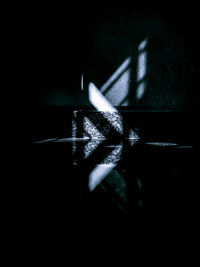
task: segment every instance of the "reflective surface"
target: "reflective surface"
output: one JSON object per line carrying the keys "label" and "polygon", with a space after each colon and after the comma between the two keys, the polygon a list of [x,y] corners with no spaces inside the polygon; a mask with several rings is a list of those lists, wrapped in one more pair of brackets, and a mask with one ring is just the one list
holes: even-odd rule
{"label": "reflective surface", "polygon": [[[36,213],[42,215],[67,217],[72,220],[71,213],[77,215],[81,221],[94,218],[104,219],[120,217],[138,220],[150,213],[154,217],[161,213],[170,216],[179,213],[192,212],[197,213],[199,202],[198,186],[199,182],[199,146],[198,113],[144,112],[122,112],[122,117],[125,117],[132,129],[137,129],[137,139],[124,136],[112,135],[107,127],[98,128],[101,132],[94,138],[85,132],[83,123],[83,131],[78,130],[78,136],[70,137],[42,138],[32,141],[32,170],[35,175],[32,181],[31,190],[33,197],[32,203]],[[97,112],[81,111],[78,126],[80,127],[80,122],[87,114],[87,118],[103,116]],[[137,126],[139,120],[141,127]]]}

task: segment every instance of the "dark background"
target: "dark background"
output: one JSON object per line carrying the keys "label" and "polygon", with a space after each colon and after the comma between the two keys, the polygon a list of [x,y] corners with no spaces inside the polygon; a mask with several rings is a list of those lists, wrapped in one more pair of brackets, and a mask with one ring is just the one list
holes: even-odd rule
{"label": "dark background", "polygon": [[[199,90],[200,58],[199,48],[200,42],[198,22],[199,18],[198,9],[194,6],[165,6],[153,8],[136,6],[134,2],[118,6],[106,7],[102,3],[92,7],[77,3],[56,9],[52,6],[38,7],[34,12],[31,8],[29,21],[25,35],[27,39],[27,52],[28,70],[27,89],[24,94],[26,103],[30,106],[31,141],[53,138],[71,137],[71,129],[72,111],[79,108],[86,109],[91,107],[88,101],[87,90],[81,91],[80,84],[81,73],[84,73],[86,87],[88,82],[93,81],[99,88],[125,59],[130,55],[134,58],[136,48],[139,42],[148,35],[150,43],[148,54],[149,58],[148,73],[148,86],[146,95],[139,101],[133,97],[127,110],[135,110],[139,113],[127,115],[130,125],[139,127],[143,141],[154,142],[158,141],[177,142],[196,147],[192,150],[183,152],[169,149],[141,147],[138,151],[127,151],[127,155],[121,167],[127,170],[130,201],[129,215],[140,222],[150,222],[145,225],[146,229],[159,218],[162,222],[169,219],[174,226],[174,218],[182,220],[187,215],[192,221],[197,214],[199,199],[198,193],[199,159],[198,155],[199,137],[199,108],[200,94]],[[34,233],[45,233],[46,237],[50,228],[62,229],[71,221],[76,220],[78,227],[74,232],[83,233],[86,229],[81,223],[85,222],[91,226],[95,216],[100,217],[106,225],[106,218],[115,218],[121,215],[120,211],[108,200],[107,196],[98,190],[92,196],[87,194],[83,201],[81,193],[83,183],[87,184],[89,164],[81,168],[72,166],[71,149],[71,144],[44,145],[32,144],[30,155],[27,159],[28,163],[27,179],[25,185],[26,199],[30,200],[27,205],[30,212],[30,220],[35,227]],[[135,206],[133,194],[135,189],[134,180],[139,173],[145,181],[145,195],[147,212],[138,217],[139,212]],[[137,232],[137,226],[131,224],[129,229]],[[133,169],[133,160],[138,167]],[[124,228],[117,232],[123,234]],[[157,111],[152,114],[149,110]],[[169,111],[162,114],[162,110]],[[141,110],[147,112],[141,114]]]}
{"label": "dark background", "polygon": [[[186,6],[170,7],[165,6],[161,8],[138,7],[133,2],[126,5],[107,7],[100,6],[94,7],[81,5],[77,7],[73,5],[65,8],[42,7],[37,9],[29,19],[30,23],[27,28],[28,44],[29,50],[27,54],[29,65],[30,78],[27,85],[28,101],[33,104],[33,109],[37,106],[63,106],[68,107],[77,106],[88,107],[87,88],[83,93],[80,89],[80,82],[81,74],[84,73],[84,77],[87,82],[92,81],[98,86],[102,85],[125,59],[130,55],[135,58],[135,50],[138,44],[143,38],[148,37],[149,41],[148,56],[148,85],[147,92],[142,100],[138,101],[131,97],[131,108],[171,109],[184,110],[199,109],[200,96],[199,91],[199,36],[198,13],[195,7]],[[135,91],[134,84],[131,89]]]}

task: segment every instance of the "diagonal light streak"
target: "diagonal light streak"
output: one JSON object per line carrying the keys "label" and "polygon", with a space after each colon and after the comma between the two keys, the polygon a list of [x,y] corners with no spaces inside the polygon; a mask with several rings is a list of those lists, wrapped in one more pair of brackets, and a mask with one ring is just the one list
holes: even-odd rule
{"label": "diagonal light streak", "polygon": [[98,164],[92,171],[89,176],[89,190],[92,191],[96,188],[109,173],[115,168],[117,164]]}
{"label": "diagonal light streak", "polygon": [[94,84],[95,83],[91,83],[93,82],[89,83],[89,100],[92,105],[99,111],[113,112],[117,112],[117,109],[113,107],[110,103],[103,95]]}
{"label": "diagonal light streak", "polygon": [[143,96],[145,92],[146,87],[146,83],[147,82],[143,81],[146,75],[147,69],[147,54],[146,49],[148,41],[148,39],[145,39],[139,44],[138,49],[138,54],[139,52],[138,58],[137,75],[137,81],[138,85],[136,91],[136,95],[137,99],[141,99]]}
{"label": "diagonal light streak", "polygon": [[[90,82],[88,86],[89,100],[92,105],[97,109],[97,111],[103,112],[102,114],[118,133],[122,136],[123,134],[123,120],[121,115],[118,110],[111,104],[118,105],[127,97],[129,89],[130,71],[128,68],[131,62],[131,58],[129,56],[123,63],[114,73],[104,85],[102,86],[100,90],[96,87],[94,83]],[[103,164],[98,164],[91,172],[89,176],[89,190],[93,191],[101,182],[116,166],[121,157],[123,147],[122,142],[120,145],[116,146],[108,156],[104,159]],[[83,123],[85,132],[89,135],[91,139],[84,148],[84,157],[87,158],[98,146],[105,138],[103,134],[99,132],[92,122],[85,116]],[[138,62],[139,68],[138,79],[145,75],[146,69],[142,68],[145,64],[146,56],[142,54]],[[139,139],[138,135],[131,129],[129,132],[129,140],[130,146],[134,145]],[[141,42],[139,49],[144,49],[146,45],[146,39],[142,44]],[[81,87],[83,90],[83,77],[81,77]],[[106,90],[111,86],[112,86],[107,93]],[[103,92],[105,95],[104,97]]]}
{"label": "diagonal light streak", "polygon": [[[110,102],[113,106],[119,106],[122,101],[127,98],[128,94],[129,94],[131,73],[131,69],[129,68],[128,68],[109,89],[104,95]],[[127,104],[123,103],[122,106],[126,106],[128,105],[128,101],[127,100]]]}
{"label": "diagonal light streak", "polygon": [[[93,83],[90,83],[88,88],[89,90],[89,100],[92,105],[99,111],[104,111],[104,116],[115,129],[122,135],[123,133],[122,117],[115,107],[114,108],[104,96]],[[117,163],[120,159],[121,154],[122,150],[122,145],[119,145],[109,154],[107,158],[103,159],[105,163],[111,162],[114,157],[114,163],[110,164],[98,164],[92,171],[89,176],[89,190],[92,191],[98,186],[101,182],[117,165]],[[137,134],[131,129],[129,133],[130,146],[134,145],[138,140],[139,138]],[[114,114],[114,119],[113,121],[113,117],[110,116],[110,114]]]}
{"label": "diagonal light streak", "polygon": [[123,133],[123,127],[122,118],[116,108],[112,106],[109,102],[104,96],[92,82],[89,85],[89,100],[92,105],[99,111],[101,111],[105,112],[103,115],[108,121],[115,129],[116,131],[122,135]]}
{"label": "diagonal light streak", "polygon": [[123,73],[130,64],[131,62],[131,57],[130,57],[126,59],[122,64],[114,73],[108,80],[101,88],[100,90],[103,94],[109,86],[122,74],[120,73]]}

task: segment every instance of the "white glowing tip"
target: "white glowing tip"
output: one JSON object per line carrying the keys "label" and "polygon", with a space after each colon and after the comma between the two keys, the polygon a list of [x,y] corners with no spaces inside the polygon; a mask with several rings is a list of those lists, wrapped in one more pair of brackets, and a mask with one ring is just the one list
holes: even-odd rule
{"label": "white glowing tip", "polygon": [[92,82],[89,85],[89,100],[92,105],[99,111],[106,111],[110,112],[117,111],[109,102],[97,88]]}

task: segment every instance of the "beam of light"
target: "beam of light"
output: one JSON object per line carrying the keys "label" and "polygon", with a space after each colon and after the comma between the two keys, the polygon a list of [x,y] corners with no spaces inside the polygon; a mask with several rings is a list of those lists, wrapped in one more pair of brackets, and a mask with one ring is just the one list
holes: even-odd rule
{"label": "beam of light", "polygon": [[145,77],[146,73],[146,60],[147,62],[146,52],[143,52],[139,54],[138,61],[137,77],[137,81],[139,81],[143,79]]}
{"label": "beam of light", "polygon": [[101,182],[116,166],[116,164],[98,164],[92,171],[89,176],[89,190],[92,191],[98,186]]}
{"label": "beam of light", "polygon": [[86,141],[90,139],[89,137],[85,137],[81,138],[61,138],[56,140],[55,142],[58,143],[75,142],[79,142]]}
{"label": "beam of light", "polygon": [[113,107],[110,103],[97,88],[92,82],[90,83],[89,84],[89,100],[92,105],[99,111],[117,112],[116,108]]}
{"label": "beam of light", "polygon": [[98,130],[90,120],[86,117],[84,117],[83,121],[84,127],[84,131],[88,134],[89,134],[91,140],[84,146],[84,158],[86,159],[98,146],[102,141],[106,139],[102,133],[98,131]]}
{"label": "beam of light", "polygon": [[177,148],[186,149],[186,148],[190,148],[190,149],[194,147],[190,145],[180,145],[178,146],[177,147]]}
{"label": "beam of light", "polygon": [[57,138],[53,138],[49,139],[46,139],[38,141],[33,142],[35,143],[39,143],[37,144],[42,143],[46,143],[53,142],[57,140]]}
{"label": "beam of light", "polygon": [[[99,92],[97,87],[91,82],[88,87],[89,95],[89,100],[92,105],[99,111],[104,111],[103,115],[114,128],[122,135],[123,133],[123,122],[121,114],[117,110],[113,105],[118,105],[127,97],[129,88],[130,70],[126,70],[129,65],[131,61],[131,58],[127,58],[124,62],[110,78],[101,88]],[[117,162],[120,160],[123,147],[123,145],[121,144],[114,148],[111,153],[104,159],[103,164],[98,164],[92,171],[89,176],[89,190],[93,191],[110,172],[117,166]],[[138,141],[139,137],[132,129],[129,133],[130,145],[132,146]],[[112,87],[106,92],[105,91],[113,84],[114,83]],[[103,94],[101,93],[105,93],[105,97]],[[122,76],[119,78],[120,74]],[[117,77],[119,79],[116,81]],[[128,102],[125,103],[128,105]]]}
{"label": "beam of light", "polygon": [[176,146],[179,144],[175,143],[161,142],[147,142],[144,144],[150,145],[162,147],[172,146]]}
{"label": "beam of light", "polygon": [[[101,93],[93,83],[89,83],[89,100],[92,105],[99,111],[104,111],[104,117],[114,126],[116,130],[122,134],[123,134],[122,120],[122,116],[120,114],[109,102]],[[122,149],[122,145],[119,145],[109,154],[107,158],[104,159],[104,163],[108,163],[108,164],[100,164],[95,167],[92,171],[89,176],[89,190],[92,191],[96,188],[96,186],[100,184],[103,179],[117,166],[117,162],[120,160]],[[139,137],[135,132],[131,129],[129,133],[130,145],[134,144],[138,141]],[[114,161],[114,163],[109,163],[111,161],[112,162]],[[114,114],[114,118],[109,116],[113,116]]]}
{"label": "beam of light", "polygon": [[84,88],[84,86],[83,83],[84,85],[83,78],[83,73],[81,76],[81,90],[85,89]]}
{"label": "beam of light", "polygon": [[146,87],[146,83],[147,82],[143,81],[146,75],[147,63],[147,54],[146,49],[148,41],[149,40],[145,39],[139,44],[138,49],[139,56],[138,57],[137,74],[137,81],[138,85],[136,91],[136,97],[137,99],[141,99],[143,96],[145,92]]}
{"label": "beam of light", "polygon": [[130,57],[126,59],[121,65],[108,80],[101,88],[100,90],[103,94],[106,90],[118,77],[119,75],[120,77],[121,73],[123,73],[130,64],[131,63],[131,59]]}
{"label": "beam of light", "polygon": [[[122,101],[127,97],[129,93],[130,81],[130,76],[131,72],[130,68],[126,70],[122,75],[113,85],[105,94],[105,96],[113,106],[119,106]],[[123,106],[127,106],[129,105],[129,101],[128,100],[122,104],[120,105]]]}
{"label": "beam of light", "polygon": [[104,112],[103,115],[108,121],[115,129],[118,133],[123,134],[123,123],[121,115],[119,113],[116,108],[113,107],[110,103],[104,96],[97,88],[92,82],[89,85],[88,90],[89,88],[89,100],[92,105],[99,111],[103,111]]}
{"label": "beam of light", "polygon": [[74,137],[70,137],[68,138],[58,138],[46,139],[38,141],[33,142],[36,143],[51,143],[49,142],[55,143],[59,143],[74,142],[80,142],[89,140],[91,138],[87,137],[80,138]]}
{"label": "beam of light", "polygon": [[[123,102],[123,100],[127,97],[129,93],[130,81],[130,77],[131,71],[129,67],[131,62],[131,57],[128,57],[119,67],[114,73],[108,80],[100,89],[101,92],[105,95],[107,100],[114,106],[120,106],[118,105],[124,106],[128,106],[129,104],[129,100]],[[110,89],[107,91],[108,87]]]}

